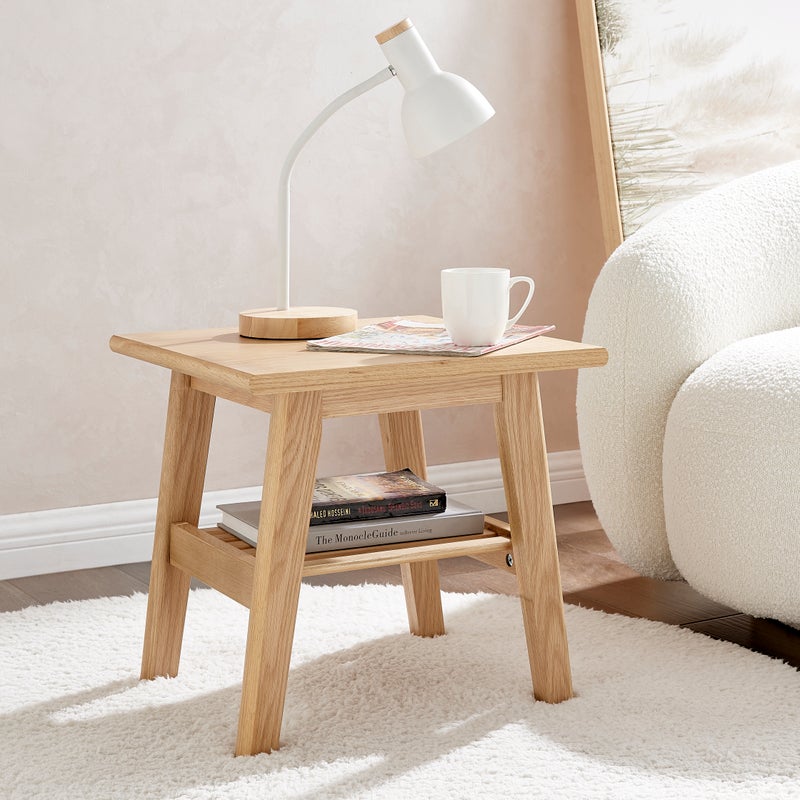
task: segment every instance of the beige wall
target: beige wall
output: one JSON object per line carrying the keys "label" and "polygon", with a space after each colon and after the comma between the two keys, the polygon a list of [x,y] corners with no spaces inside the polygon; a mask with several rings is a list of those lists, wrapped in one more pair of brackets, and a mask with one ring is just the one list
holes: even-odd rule
{"label": "beige wall", "polygon": [[[587,298],[602,252],[573,6],[568,0],[457,0],[240,2],[100,3],[84,0],[56,4],[33,0],[0,8],[0,176],[1,303],[0,514],[149,497],[156,495],[168,380],[166,371],[112,354],[106,344],[112,332],[233,325],[238,309],[273,302],[276,182],[284,154],[301,128],[333,97],[386,65],[372,35],[406,15],[412,17],[442,66],[465,75],[480,87],[496,107],[497,118],[463,141],[418,163],[405,150],[399,120],[400,87],[392,81],[356,101],[323,127],[296,164],[293,188],[294,302],[353,305],[364,315],[438,313],[438,269],[456,265],[504,265],[537,279],[537,293],[524,322],[555,322],[563,337],[580,337]],[[267,417],[219,403],[207,489],[260,484]],[[430,463],[492,458],[496,455],[490,414],[483,408],[426,414]],[[362,418],[327,422],[320,467],[322,474],[380,468],[381,458],[376,420]],[[576,449],[573,375],[543,377],[549,450]]]}

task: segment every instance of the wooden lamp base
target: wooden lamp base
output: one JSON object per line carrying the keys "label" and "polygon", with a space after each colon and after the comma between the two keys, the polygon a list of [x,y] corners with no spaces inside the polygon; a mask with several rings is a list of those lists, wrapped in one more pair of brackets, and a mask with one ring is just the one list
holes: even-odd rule
{"label": "wooden lamp base", "polygon": [[301,340],[322,338],[355,331],[358,319],[357,311],[349,308],[325,307],[293,307],[281,310],[273,308],[255,309],[239,312],[239,335],[249,338],[266,339]]}

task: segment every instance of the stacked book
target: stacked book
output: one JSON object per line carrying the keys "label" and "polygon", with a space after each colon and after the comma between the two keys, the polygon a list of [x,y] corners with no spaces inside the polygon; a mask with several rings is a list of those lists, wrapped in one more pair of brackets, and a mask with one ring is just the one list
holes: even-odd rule
{"label": "stacked book", "polygon": [[[455,501],[447,502],[446,493],[440,488],[421,479],[410,470],[320,478],[315,481],[306,552],[310,553],[478,534],[483,533],[484,517],[481,512]],[[257,545],[260,501],[218,505],[223,515],[220,527],[253,546]]]}

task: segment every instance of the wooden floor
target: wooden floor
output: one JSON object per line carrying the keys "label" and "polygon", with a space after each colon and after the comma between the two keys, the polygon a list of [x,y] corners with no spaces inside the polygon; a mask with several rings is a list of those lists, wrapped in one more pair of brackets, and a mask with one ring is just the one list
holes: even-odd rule
{"label": "wooden floor", "polygon": [[[782,660],[800,668],[800,631],[771,620],[755,619],[707,599],[682,582],[666,582],[642,577],[622,563],[599,524],[589,502],[557,506],[555,512],[564,597],[566,602],[609,612],[661,621],[689,628],[713,637],[729,641]],[[146,591],[149,577],[149,562],[28,577],[0,582],[0,612],[60,600],[76,600]],[[517,588],[514,576],[469,558],[456,558],[440,561],[441,584],[444,591],[516,594]],[[309,584],[401,583],[399,567],[383,567],[374,569],[304,579]]]}

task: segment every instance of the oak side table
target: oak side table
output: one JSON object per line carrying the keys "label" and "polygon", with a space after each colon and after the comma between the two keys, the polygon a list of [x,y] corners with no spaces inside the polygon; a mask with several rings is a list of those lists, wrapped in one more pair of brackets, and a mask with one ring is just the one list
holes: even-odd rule
{"label": "oak side table", "polygon": [[[301,577],[400,563],[411,633],[424,637],[444,634],[437,559],[465,555],[516,571],[535,699],[556,703],[573,696],[537,372],[597,366],[607,362],[606,349],[542,336],[477,358],[306,351],[303,341],[269,341],[241,338],[234,328],[112,336],[111,350],[172,370],[142,661],[141,678],[177,675],[190,580],[193,575],[250,609],[237,740],[237,756],[278,749]],[[323,418],[378,413],[387,471],[406,467],[427,478],[420,410],[467,404],[492,404],[510,523],[488,518],[483,535],[305,555],[305,547]],[[257,549],[218,529],[197,528],[215,403],[217,397],[264,411],[271,414]]]}

